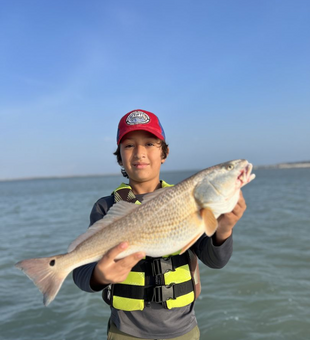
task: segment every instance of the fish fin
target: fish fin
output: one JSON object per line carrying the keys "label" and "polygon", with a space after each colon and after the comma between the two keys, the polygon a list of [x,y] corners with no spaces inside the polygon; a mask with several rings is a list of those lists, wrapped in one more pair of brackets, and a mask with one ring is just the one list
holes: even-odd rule
{"label": "fish fin", "polygon": [[115,204],[110,208],[105,216],[100,221],[108,219],[108,217],[112,221],[108,223],[110,223],[114,222],[118,219],[123,217],[139,207],[139,205],[135,204],[125,201],[119,201],[119,202]]}
{"label": "fish fin", "polygon": [[138,205],[124,201],[120,201],[112,206],[107,213],[103,218],[97,221],[91,226],[90,226],[86,232],[79,236],[69,245],[68,249],[68,253],[73,251],[78,245],[95,234],[109,225],[116,222],[119,219],[123,217],[139,207]]}
{"label": "fish fin", "polygon": [[163,193],[165,191],[169,189],[171,187],[166,187],[158,189],[153,192],[147,194],[143,197],[142,204],[144,204],[156,197]]}
{"label": "fish fin", "polygon": [[179,254],[180,255],[182,254],[188,249],[198,240],[201,235],[200,233],[199,235],[195,236],[191,241],[182,248]]}
{"label": "fish fin", "polygon": [[212,236],[215,232],[218,226],[218,224],[217,220],[214,215],[211,209],[209,208],[202,208],[200,212],[205,225],[205,232],[207,236]]}
{"label": "fish fin", "polygon": [[24,260],[19,262],[14,266],[21,270],[31,279],[41,292],[43,295],[43,302],[45,306],[49,305],[53,301],[61,287],[65,279],[71,270],[66,271],[58,269],[58,259],[65,255],[58,255],[53,257],[41,258],[37,258]]}

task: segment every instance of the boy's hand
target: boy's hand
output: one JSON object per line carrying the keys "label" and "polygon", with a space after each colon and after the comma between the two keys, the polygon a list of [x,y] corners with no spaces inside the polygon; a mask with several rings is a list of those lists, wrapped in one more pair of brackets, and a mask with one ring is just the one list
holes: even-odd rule
{"label": "boy's hand", "polygon": [[240,196],[238,201],[232,212],[220,215],[218,218],[218,227],[213,239],[214,239],[216,245],[221,245],[232,233],[232,229],[242,216],[246,209],[246,204],[242,193],[240,189]]}
{"label": "boy's hand", "polygon": [[118,255],[128,247],[128,242],[123,242],[113,248],[106,254],[103,257],[97,264],[93,272],[90,284],[93,290],[101,290],[103,286],[113,283],[118,283],[124,281],[133,267],[146,255],[141,252],[136,253],[123,258],[118,260],[115,259]]}

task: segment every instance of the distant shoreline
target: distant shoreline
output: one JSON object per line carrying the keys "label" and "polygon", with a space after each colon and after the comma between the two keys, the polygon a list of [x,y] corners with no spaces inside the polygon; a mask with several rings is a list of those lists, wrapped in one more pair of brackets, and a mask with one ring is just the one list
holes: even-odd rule
{"label": "distant shoreline", "polygon": [[255,169],[282,169],[301,168],[310,168],[310,161],[305,161],[307,162],[296,162],[282,163],[270,165],[254,166]]}
{"label": "distant shoreline", "polygon": [[[97,174],[79,175],[75,175],[53,176],[31,177],[20,178],[16,178],[0,179],[0,182],[21,181],[36,180],[61,179],[79,178],[94,177],[118,176],[122,175],[119,173],[108,173],[106,174]],[[281,163],[269,165],[262,165],[254,166],[253,169],[282,169],[305,168],[310,168],[310,161],[304,161],[302,162],[295,162]],[[169,172],[190,171],[200,171],[196,169],[188,170],[190,169],[185,169],[183,170],[172,170],[162,171],[165,172]]]}

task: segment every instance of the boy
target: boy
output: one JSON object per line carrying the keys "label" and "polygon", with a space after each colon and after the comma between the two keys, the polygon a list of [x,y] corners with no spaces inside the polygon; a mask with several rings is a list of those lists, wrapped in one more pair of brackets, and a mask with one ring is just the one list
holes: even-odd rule
{"label": "boy", "polygon": [[[93,263],[77,268],[73,274],[73,278],[78,287],[87,292],[95,292],[103,290],[103,298],[110,305],[111,311],[108,334],[108,339],[199,339],[199,331],[193,307],[195,299],[199,293],[195,290],[193,265],[197,257],[206,265],[212,268],[221,268],[225,266],[232,254],[232,229],[247,207],[241,193],[238,203],[231,213],[221,215],[218,219],[218,228],[215,234],[210,238],[204,235],[186,252],[182,255],[173,254],[167,257],[156,259],[145,257],[144,253],[139,252],[126,257],[120,260],[114,260],[120,253],[128,247],[126,240],[111,250],[97,263]],[[103,217],[114,203],[123,200],[138,204],[143,201],[143,197],[157,189],[170,185],[160,180],[160,169],[169,154],[169,149],[166,143],[164,131],[157,116],[150,112],[142,110],[135,110],[126,114],[119,122],[117,137],[117,143],[118,147],[115,153],[119,164],[123,167],[122,174],[129,179],[129,184],[122,184],[109,196],[101,198],[95,203],[90,216],[90,225]],[[165,267],[176,272],[181,265],[191,279],[187,281],[180,276],[173,288],[173,297],[165,295],[167,290],[171,292],[170,286],[165,285]],[[143,282],[139,282],[142,274]]]}

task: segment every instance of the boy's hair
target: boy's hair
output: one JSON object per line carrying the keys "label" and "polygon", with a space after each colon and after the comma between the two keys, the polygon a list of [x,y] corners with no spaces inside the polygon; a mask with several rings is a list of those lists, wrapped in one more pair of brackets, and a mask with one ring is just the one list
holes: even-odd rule
{"label": "boy's hair", "polygon": [[[168,145],[166,142],[162,140],[158,140],[158,143],[162,149],[162,159],[166,159],[168,155],[169,151]],[[120,150],[120,144],[119,144],[116,150],[113,154],[116,155],[118,164],[121,166],[122,166],[122,160]],[[123,167],[121,170],[122,175],[127,178],[130,178]]]}

